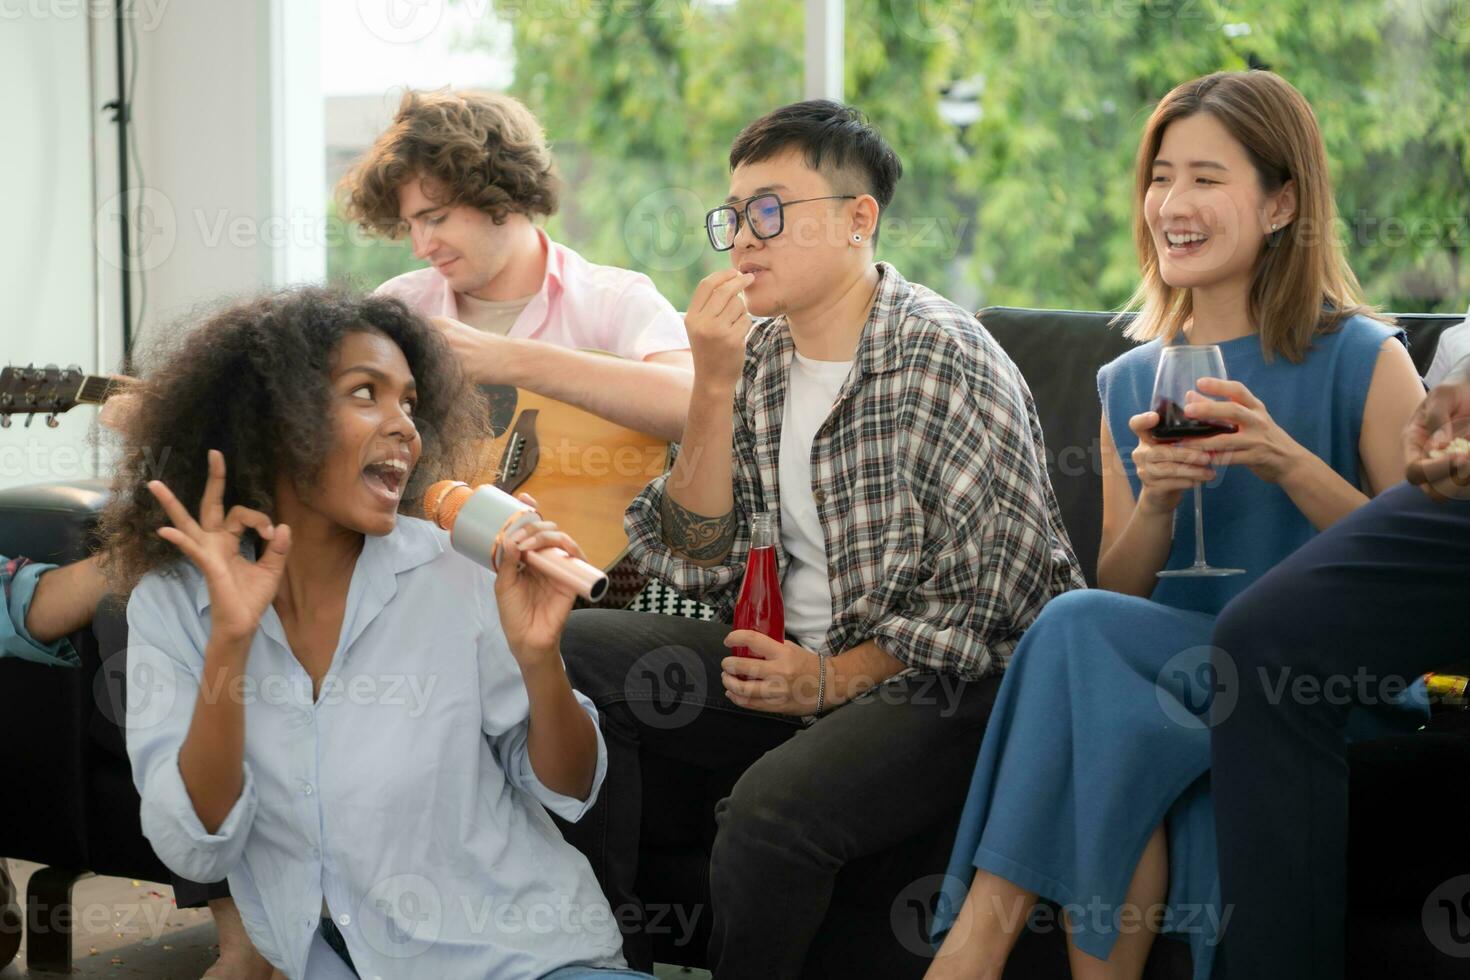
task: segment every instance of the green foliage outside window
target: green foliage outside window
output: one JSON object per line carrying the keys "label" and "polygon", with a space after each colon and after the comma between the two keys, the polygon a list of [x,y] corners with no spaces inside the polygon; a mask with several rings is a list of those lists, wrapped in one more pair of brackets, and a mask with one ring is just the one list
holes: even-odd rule
{"label": "green foliage outside window", "polygon": [[[1371,302],[1396,311],[1464,309],[1470,288],[1470,29],[1451,0],[1048,0],[846,0],[846,98],[867,112],[900,154],[906,170],[883,226],[879,256],[965,305],[992,304],[1103,309],[1120,306],[1137,282],[1130,228],[1133,156],[1147,112],[1175,83],[1215,70],[1267,65],[1300,88],[1319,114],[1336,180],[1342,239]],[[521,0],[496,5],[514,31],[515,93],[538,114],[553,142],[567,186],[562,212],[549,221],[550,233],[594,261],[641,269],[682,309],[699,278],[729,261],[707,248],[702,213],[726,196],[729,142],[747,121],[802,96],[804,4],[790,0]],[[401,246],[361,257],[351,243],[332,249],[330,271],[386,276],[418,265]]]}

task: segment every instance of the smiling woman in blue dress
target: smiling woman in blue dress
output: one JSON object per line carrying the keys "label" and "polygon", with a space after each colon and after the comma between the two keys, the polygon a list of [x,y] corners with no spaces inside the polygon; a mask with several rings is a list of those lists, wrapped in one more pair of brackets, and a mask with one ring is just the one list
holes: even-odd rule
{"label": "smiling woman in blue dress", "polygon": [[443,339],[399,301],[308,289],[263,298],[225,311],[193,331],[153,375],[126,426],[126,448],[106,520],[108,568],[129,599],[127,739],[145,834],[167,866],[193,881],[228,879],[250,940],[289,978],[377,977],[562,978],[631,974],[622,969],[621,936],[586,860],[563,840],[546,810],[575,822],[593,802],[607,764],[593,706],[567,682],[558,642],[574,597],[516,562],[516,554],[555,545],[579,554],[575,543],[544,520],[508,545],[498,576],[452,551],[442,530],[401,513],[434,478],[462,471],[486,413]]}
{"label": "smiling woman in blue dress", "polygon": [[[1218,73],[1180,85],[1160,102],[1146,126],[1137,162],[1135,238],[1142,266],[1141,309],[1128,332],[1143,343],[1101,369],[1104,516],[1097,589],[1072,592],[1051,601],[1028,631],[1007,672],[977,765],[935,922],[940,948],[928,978],[997,978],[1037,897],[1062,904],[1075,977],[1139,978],[1156,933],[1172,932],[1189,938],[1197,980],[1207,979],[1222,923],[1209,784],[1208,702],[1186,684],[1208,665],[1212,624],[1227,601],[1305,541],[1401,479],[1400,432],[1424,393],[1398,330],[1367,311],[1335,241],[1335,213],[1323,142],[1311,109],[1296,89],[1271,72]],[[1201,379],[1186,412],[1195,419],[1235,426],[1237,432],[1163,446],[1153,439],[1152,388],[1163,347],[1179,343],[1220,346],[1229,380]],[[1156,578],[1159,570],[1187,568],[1194,558],[1194,512],[1180,500],[1207,482],[1206,552],[1212,564],[1247,570],[1225,578]]]}

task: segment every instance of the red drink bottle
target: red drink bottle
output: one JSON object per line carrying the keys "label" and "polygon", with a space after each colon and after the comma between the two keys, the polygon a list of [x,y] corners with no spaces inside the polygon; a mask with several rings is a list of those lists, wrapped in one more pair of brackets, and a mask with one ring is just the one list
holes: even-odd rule
{"label": "red drink bottle", "polygon": [[[738,630],[755,630],[780,642],[785,641],[784,610],[780,588],[775,550],[775,515],[769,511],[752,517],[751,547],[746,571],[734,614],[734,628]],[[736,656],[754,657],[747,647],[738,646],[731,649]]]}

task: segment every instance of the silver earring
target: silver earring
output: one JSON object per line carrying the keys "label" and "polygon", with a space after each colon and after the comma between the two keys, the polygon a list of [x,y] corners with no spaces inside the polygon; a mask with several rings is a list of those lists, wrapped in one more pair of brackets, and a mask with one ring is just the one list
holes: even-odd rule
{"label": "silver earring", "polygon": [[860,234],[853,234],[853,242],[861,242],[862,238]]}

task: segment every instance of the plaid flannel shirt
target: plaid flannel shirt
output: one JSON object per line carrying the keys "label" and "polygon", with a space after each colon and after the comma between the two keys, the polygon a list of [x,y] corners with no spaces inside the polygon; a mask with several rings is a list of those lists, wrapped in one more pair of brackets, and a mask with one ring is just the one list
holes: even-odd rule
{"label": "plaid flannel shirt", "polygon": [[[811,446],[812,487],[826,542],[834,619],[819,653],[838,654],[872,638],[910,670],[948,673],[972,680],[1004,667],[1023,632],[1050,598],[1083,584],[1047,474],[1041,429],[1029,390],[1014,363],[974,317],[921,285],[910,284],[890,265],[879,263],[880,285],[849,376]],[[756,323],[747,340],[744,370],[734,396],[732,488],[738,520],[734,547],[723,563],[706,568],[674,555],[662,539],[661,504],[667,475],[655,479],[629,506],[625,518],[631,553],[643,571],[714,607],[717,618],[730,623],[749,550],[749,515],[765,510],[779,515],[779,450],[789,366],[795,348],[784,316]],[[789,559],[777,540],[778,565],[783,575]]]}

